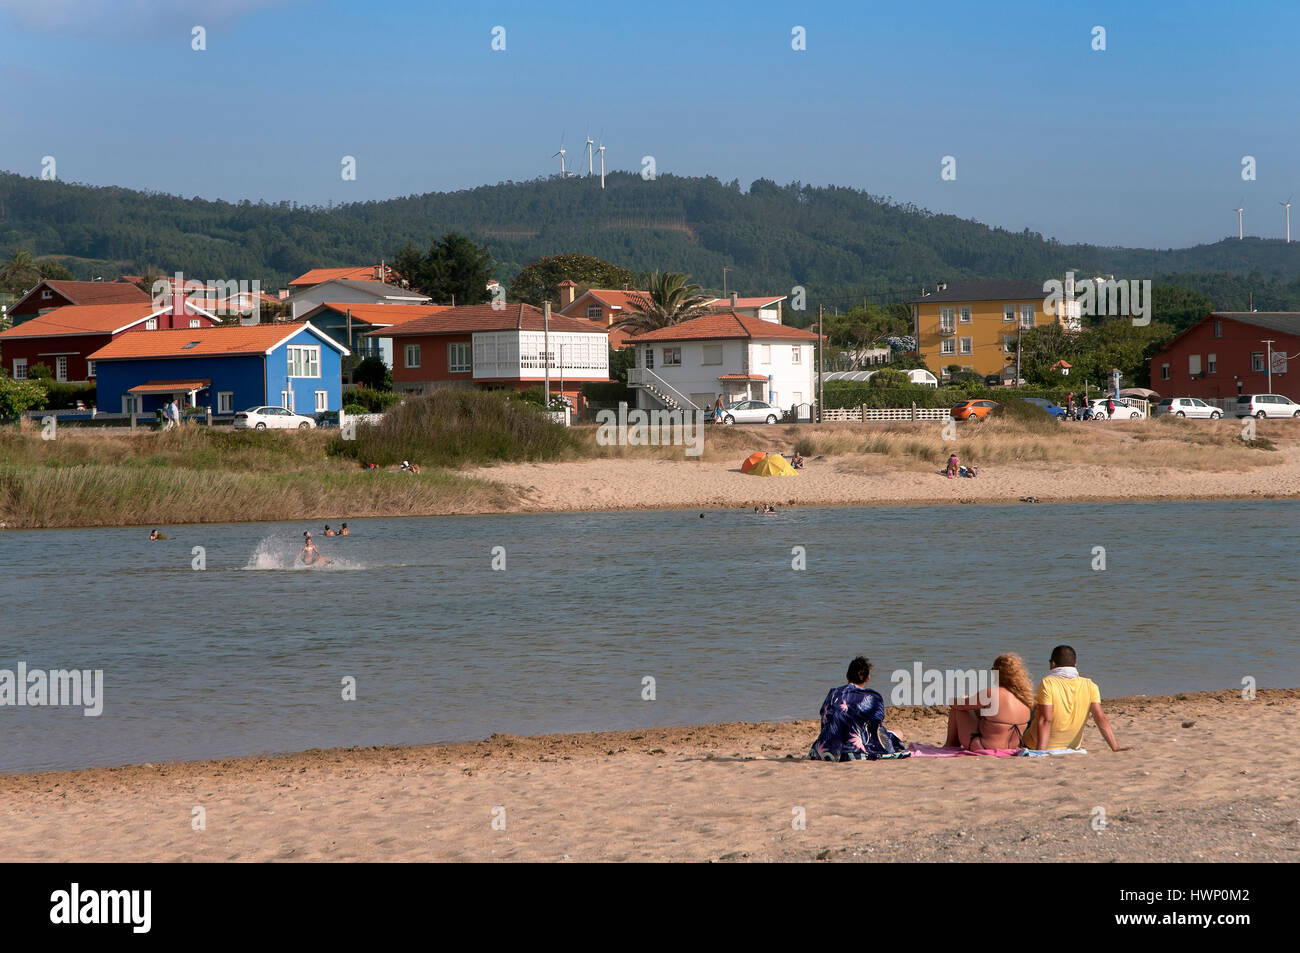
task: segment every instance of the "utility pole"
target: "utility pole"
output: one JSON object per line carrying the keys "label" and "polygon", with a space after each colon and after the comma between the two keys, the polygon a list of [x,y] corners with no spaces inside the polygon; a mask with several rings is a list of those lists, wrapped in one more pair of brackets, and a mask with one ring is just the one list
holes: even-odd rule
{"label": "utility pole", "polygon": [[723,298],[728,299],[727,284],[727,272],[730,270],[728,266],[724,266],[722,270],[723,276]]}
{"label": "utility pole", "polygon": [[1013,386],[1020,386],[1021,374],[1021,342],[1023,330],[1023,326],[1018,324],[1017,329],[1016,375],[1016,379]]}
{"label": "utility pole", "polygon": [[349,358],[349,384],[354,383],[353,376],[355,369],[355,351],[352,328],[352,321],[351,308],[349,307],[347,311],[347,336],[348,346],[352,353]]}
{"label": "utility pole", "polygon": [[818,389],[817,422],[822,422],[824,402],[824,387],[823,383],[824,371],[824,341],[823,324],[824,318],[823,305],[819,304],[818,336],[817,355],[817,383]]}
{"label": "utility pole", "polygon": [[549,411],[550,399],[550,364],[549,341],[549,322],[551,306],[549,299],[544,301],[543,307],[544,327],[544,352],[543,357],[545,370],[544,377],[544,408]]}
{"label": "utility pole", "polygon": [[1271,345],[1275,341],[1272,339],[1266,339],[1261,342],[1266,344],[1267,348],[1266,359],[1267,383],[1267,391],[1272,394],[1271,375]]}

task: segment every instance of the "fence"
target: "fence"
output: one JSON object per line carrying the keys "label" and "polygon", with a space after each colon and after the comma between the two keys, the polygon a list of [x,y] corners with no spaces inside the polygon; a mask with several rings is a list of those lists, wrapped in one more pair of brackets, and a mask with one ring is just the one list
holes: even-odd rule
{"label": "fence", "polygon": [[856,407],[854,408],[828,408],[822,411],[822,422],[852,422],[946,420],[950,418],[950,408],[878,408]]}

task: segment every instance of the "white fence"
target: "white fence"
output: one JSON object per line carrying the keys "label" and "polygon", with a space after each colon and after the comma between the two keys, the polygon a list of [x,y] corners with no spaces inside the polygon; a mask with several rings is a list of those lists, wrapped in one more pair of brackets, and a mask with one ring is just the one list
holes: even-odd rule
{"label": "white fence", "polygon": [[847,422],[945,420],[950,418],[950,410],[946,408],[878,408],[857,407],[853,408],[827,408],[822,413],[822,422]]}

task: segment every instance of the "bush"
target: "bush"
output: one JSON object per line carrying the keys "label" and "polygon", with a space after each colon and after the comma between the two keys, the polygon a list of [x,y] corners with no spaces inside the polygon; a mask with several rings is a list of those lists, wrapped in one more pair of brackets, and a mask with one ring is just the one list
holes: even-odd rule
{"label": "bush", "polygon": [[557,425],[537,409],[502,392],[453,388],[438,390],[428,396],[410,398],[387,414],[378,425],[358,425],[355,440],[335,439],[330,446],[331,453],[386,466],[408,460],[424,465],[452,466],[516,460],[547,460],[569,455],[578,449],[578,440],[569,429]]}
{"label": "bush", "polygon": [[388,391],[375,390],[359,387],[344,394],[345,411],[349,413],[381,413],[396,404],[401,402],[403,395]]}
{"label": "bush", "polygon": [[884,368],[874,372],[867,382],[868,386],[873,389],[907,387],[911,382],[907,375],[901,371],[890,368]]}
{"label": "bush", "polygon": [[981,383],[970,382],[959,387],[947,386],[936,388],[910,384],[897,387],[871,388],[869,382],[833,381],[824,384],[826,408],[852,408],[865,405],[870,408],[886,408],[909,407],[914,401],[918,408],[946,408],[966,400],[987,398],[1002,403],[1020,397],[1042,397],[1063,406],[1067,388],[1009,387],[988,388]]}
{"label": "bush", "polygon": [[379,357],[368,357],[360,362],[352,372],[352,381],[364,388],[387,392],[392,390],[392,371]]}
{"label": "bush", "polygon": [[3,374],[0,374],[0,420],[7,420],[19,417],[24,411],[42,406],[46,398],[46,388],[40,380],[16,381]]}
{"label": "bush", "polygon": [[90,383],[71,383],[46,381],[47,395],[43,408],[53,410],[75,408],[79,400],[87,407],[96,406],[97,394],[96,384]]}
{"label": "bush", "polygon": [[999,402],[989,413],[987,419],[992,420],[1009,422],[1027,429],[1044,432],[1055,432],[1061,425],[1058,420],[1038,406],[1014,397]]}

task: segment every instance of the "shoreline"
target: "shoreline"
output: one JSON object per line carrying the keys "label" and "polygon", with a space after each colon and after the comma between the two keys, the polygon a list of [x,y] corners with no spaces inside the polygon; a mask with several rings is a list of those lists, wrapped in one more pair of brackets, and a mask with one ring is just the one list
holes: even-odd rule
{"label": "shoreline", "polygon": [[[421,860],[1163,860],[1300,860],[1293,749],[1300,738],[1300,689],[1261,689],[1254,700],[1242,699],[1240,689],[1103,699],[1121,744],[1136,749],[1112,754],[1091,724],[1085,733],[1086,758],[962,758],[828,764],[806,760],[817,722],[746,722],[535,736],[492,735],[481,741],[422,746],[319,749],[291,754],[3,775],[0,791],[10,809],[0,819],[1,859],[106,861]],[[946,708],[899,706],[887,711],[886,725],[910,741],[941,742]],[[201,807],[205,827],[192,826]],[[791,826],[801,809],[805,827]]]}

